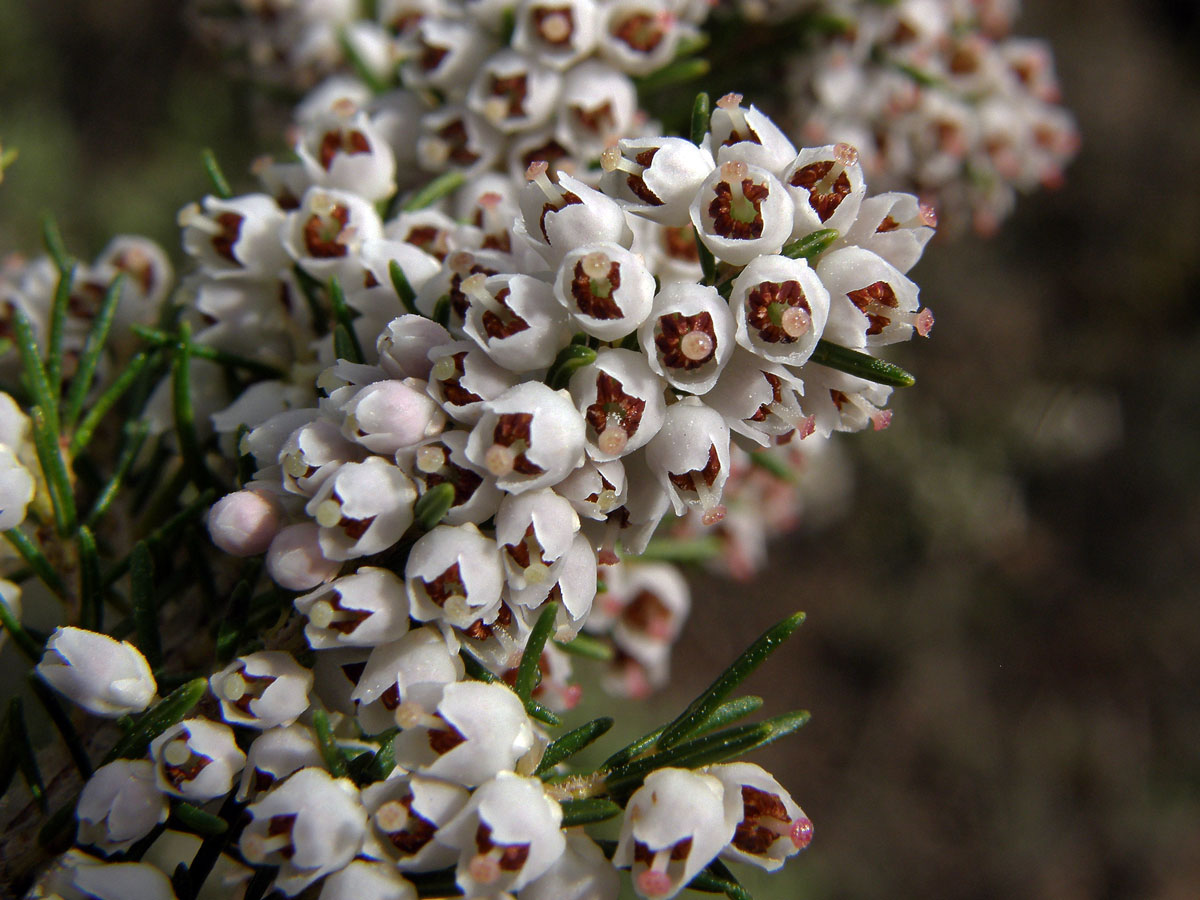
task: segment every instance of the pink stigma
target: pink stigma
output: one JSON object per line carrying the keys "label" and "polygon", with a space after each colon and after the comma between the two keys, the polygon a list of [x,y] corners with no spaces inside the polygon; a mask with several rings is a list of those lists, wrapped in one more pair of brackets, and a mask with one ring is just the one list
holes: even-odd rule
{"label": "pink stigma", "polygon": [[931,204],[921,203],[919,208],[920,210],[919,214],[922,224],[936,229],[938,221],[936,210]]}
{"label": "pink stigma", "polygon": [[813,434],[815,430],[815,415],[810,415],[806,417],[798,430],[800,439],[802,440]]}
{"label": "pink stigma", "polygon": [[647,870],[639,875],[636,880],[637,888],[640,893],[646,896],[653,897],[664,896],[672,891],[672,879],[663,871]]}
{"label": "pink stigma", "polygon": [[581,685],[577,684],[571,684],[563,691],[563,703],[567,709],[573,709],[578,705],[583,693],[583,689]]}
{"label": "pink stigma", "polygon": [[472,879],[479,884],[491,884],[500,876],[500,869],[498,861],[493,857],[481,854],[474,857],[468,865],[468,871]]}
{"label": "pink stigma", "polygon": [[932,312],[929,308],[924,308],[919,314],[916,321],[915,327],[918,334],[923,337],[928,337],[933,326],[934,322],[934,316]]}
{"label": "pink stigma", "polygon": [[813,823],[806,817],[801,817],[794,822],[790,831],[790,837],[793,843],[798,850],[806,848],[811,842],[813,835]]}
{"label": "pink stigma", "polygon": [[875,431],[880,431],[886,429],[891,423],[893,414],[891,410],[882,410],[871,416],[871,421]]}

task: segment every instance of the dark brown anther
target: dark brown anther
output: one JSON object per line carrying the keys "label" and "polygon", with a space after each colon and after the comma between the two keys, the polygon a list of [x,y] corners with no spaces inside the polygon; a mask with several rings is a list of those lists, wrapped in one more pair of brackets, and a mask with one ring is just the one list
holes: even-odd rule
{"label": "dark brown anther", "polygon": [[822,222],[826,221],[834,214],[841,203],[850,193],[851,189],[848,177],[844,170],[839,173],[832,186],[825,191],[821,184],[836,163],[832,160],[826,160],[805,166],[795,172],[788,181],[792,186],[805,188],[809,192],[811,205]]}
{"label": "dark brown anther", "polygon": [[645,401],[626,394],[620,381],[606,372],[600,371],[596,380],[597,390],[597,397],[595,402],[587,407],[585,418],[589,426],[599,435],[608,427],[608,417],[614,413],[619,417],[621,426],[630,437],[636,433],[645,407]]}
{"label": "dark brown anther", "polygon": [[310,256],[317,258],[335,258],[347,255],[348,247],[341,243],[338,239],[349,218],[349,211],[345,206],[338,204],[332,208],[328,219],[314,213],[310,215],[303,228],[305,247]]}
{"label": "dark brown anther", "polygon": [[733,190],[725,180],[718,181],[715,187],[716,196],[709,204],[708,212],[713,221],[713,231],[723,237],[733,239],[756,239],[761,237],[764,225],[761,210],[761,204],[769,195],[769,187],[757,184],[748,177],[741,180],[741,191],[745,199],[752,205],[754,216],[751,221],[743,221],[733,214]]}
{"label": "dark brown anther", "polygon": [[619,262],[612,261],[605,277],[609,285],[607,294],[599,297],[594,291],[593,280],[584,270],[583,263],[581,259],[575,266],[571,287],[571,291],[577,307],[582,314],[601,320],[621,319],[623,314],[611,295],[620,287],[621,282]]}

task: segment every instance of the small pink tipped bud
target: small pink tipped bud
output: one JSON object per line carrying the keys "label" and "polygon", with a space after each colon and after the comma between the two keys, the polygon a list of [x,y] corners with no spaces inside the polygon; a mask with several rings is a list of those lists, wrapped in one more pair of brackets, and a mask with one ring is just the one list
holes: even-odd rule
{"label": "small pink tipped bud", "polygon": [[479,884],[490,884],[496,881],[500,875],[500,867],[498,861],[491,856],[482,854],[474,857],[468,865],[468,871],[472,879]]}
{"label": "small pink tipped bud", "polygon": [[657,897],[664,896],[672,891],[672,880],[666,872],[652,870],[648,870],[638,875],[636,881],[638,892],[649,897]]}
{"label": "small pink tipped bud", "polygon": [[227,495],[213,505],[208,518],[208,527],[213,543],[224,552],[240,557],[256,555],[265,552],[282,526],[280,511],[276,503],[261,493],[249,490],[241,490]]}
{"label": "small pink tipped bud", "polygon": [[934,316],[932,312],[928,307],[920,311],[916,320],[915,327],[918,334],[923,337],[928,337],[933,326],[934,322]]}
{"label": "small pink tipped bud", "polygon": [[870,416],[874,431],[880,431],[889,427],[891,423],[893,414],[891,410],[878,410]]}
{"label": "small pink tipped bud", "polygon": [[563,703],[566,709],[573,709],[578,705],[583,693],[583,689],[581,685],[577,684],[571,684],[564,689],[562,697]]}
{"label": "small pink tipped bud", "polygon": [[814,830],[812,821],[806,817],[800,817],[792,825],[790,832],[790,838],[796,848],[801,850],[806,848],[811,842]]}
{"label": "small pink tipped bud", "polygon": [[[618,564],[620,560],[618,556],[614,550],[610,548],[603,548],[598,555],[598,564],[605,566],[613,566]],[[619,612],[621,604],[617,601],[614,606],[617,607],[610,612]]]}

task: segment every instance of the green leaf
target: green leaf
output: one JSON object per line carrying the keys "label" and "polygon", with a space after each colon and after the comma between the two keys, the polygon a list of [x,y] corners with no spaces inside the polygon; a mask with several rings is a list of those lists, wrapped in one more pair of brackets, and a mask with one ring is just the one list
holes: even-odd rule
{"label": "green leaf", "polygon": [[561,801],[563,815],[561,827],[566,828],[585,825],[608,820],[621,814],[624,810],[616,802],[603,798],[585,798]]}
{"label": "green leaf", "polygon": [[60,275],[66,273],[71,269],[73,262],[66,248],[56,221],[53,216],[47,213],[42,219],[42,231],[43,243],[55,266]]}
{"label": "green leaf", "polygon": [[460,171],[448,171],[433,179],[418,191],[410,196],[402,205],[401,209],[406,212],[418,211],[429,207],[443,198],[452,194],[460,188],[465,182],[465,177]]}
{"label": "green leaf", "polygon": [[570,641],[565,642],[556,640],[554,642],[558,648],[568,653],[582,657],[606,662],[612,660],[615,656],[615,652],[611,644],[589,635],[581,633]]}
{"label": "green leaf", "polygon": [[31,662],[36,663],[40,661],[44,648],[28,633],[13,612],[6,598],[0,595],[0,622],[11,637],[17,647]]}
{"label": "green leaf", "polygon": [[721,555],[722,545],[719,538],[710,535],[696,538],[665,538],[657,537],[650,540],[642,554],[631,558],[630,562],[645,561],[659,561],[686,564],[700,564]]}
{"label": "green leaf", "polygon": [[449,482],[442,482],[427,490],[419,497],[414,506],[414,518],[420,528],[424,531],[430,531],[441,521],[454,503],[455,497],[455,486]]}
{"label": "green leaf", "polygon": [[666,726],[661,726],[642,736],[614,753],[601,764],[600,770],[614,770],[625,765],[635,758],[650,750],[664,730]]}
{"label": "green leaf", "polygon": [[204,148],[201,152],[201,159],[203,167],[211,182],[216,196],[225,200],[231,199],[233,195],[231,187],[222,170],[214,152],[211,148]]}
{"label": "green leaf", "polygon": [[35,543],[21,530],[14,528],[3,533],[6,540],[15,549],[30,568],[60,599],[66,597],[66,588],[57,571]]}
{"label": "green leaf", "polygon": [[80,625],[91,631],[101,631],[103,627],[103,588],[101,582],[99,567],[99,557],[94,537],[86,525],[79,528],[77,534],[77,543],[80,565]]}
{"label": "green leaf", "polygon": [[110,331],[126,274],[120,273],[110,284],[90,329],[80,356],[79,364],[69,386],[63,423],[63,430],[68,432],[73,428],[81,413]]}
{"label": "green leaf", "polygon": [[71,290],[75,275],[75,266],[72,262],[66,270],[60,272],[50,310],[46,362],[47,378],[56,397],[60,395],[62,378],[63,346]]}
{"label": "green leaf", "polygon": [[597,351],[585,345],[572,343],[561,350],[547,372],[545,383],[553,389],[558,390],[566,388],[574,372],[594,362],[597,357]]}
{"label": "green leaf", "polygon": [[834,229],[820,229],[784,246],[781,251],[781,255],[795,259],[802,258],[811,262],[837,240],[840,233]]}
{"label": "green leaf", "polygon": [[614,720],[610,717],[600,717],[582,725],[563,735],[548,745],[534,774],[539,775],[549,772],[554,766],[583,749],[604,734],[612,727]]}
{"label": "green leaf", "polygon": [[207,678],[199,677],[182,685],[138,717],[129,732],[118,742],[104,759],[105,764],[121,758],[136,759],[145,755],[151,741],[171,726],[184,719],[202,698],[208,689]]}
{"label": "green leaf", "polygon": [[804,621],[804,612],[797,612],[767,630],[748,648],[703,692],[694,700],[683,713],[667,726],[657,743],[658,749],[666,749],[688,737],[715,712],[727,695],[788,639]]}
{"label": "green leaf", "polygon": [[48,423],[52,424],[54,437],[57,441],[57,396],[50,383],[42,361],[41,351],[36,339],[32,324],[21,308],[14,308],[12,322],[15,341],[21,361],[24,377],[34,403],[44,411]]}
{"label": "green leaf", "polygon": [[158,622],[158,605],[155,592],[153,555],[145,541],[140,541],[134,548],[130,556],[132,610],[136,629],[137,645],[146,657],[152,669],[157,671],[162,665],[162,653]]}
{"label": "green leaf", "polygon": [[338,279],[334,277],[329,281],[328,292],[336,324],[334,330],[335,353],[337,358],[360,364],[364,362],[364,355],[353,326],[353,317],[346,301],[344,292]]}
{"label": "green leaf", "polygon": [[687,889],[709,893],[723,893],[732,900],[753,900],[751,894],[736,881],[720,877],[707,868],[694,877],[686,886]]}
{"label": "green leaf", "polygon": [[754,695],[749,695],[728,701],[720,706],[706,719],[697,728],[695,734],[699,735],[707,733],[723,727],[760,709],[764,702],[762,698]]}
{"label": "green leaf", "polygon": [[190,361],[192,354],[189,323],[184,322],[180,324],[179,338],[172,362],[172,390],[175,430],[179,443],[180,451],[192,481],[198,489],[203,490],[211,484],[212,478],[205,464],[196,427],[192,398]]}
{"label": "green leaf", "polygon": [[252,584],[244,579],[238,582],[231,593],[227,613],[222,619],[218,631],[215,650],[216,659],[223,664],[227,663],[235,657],[244,639],[249,618],[252,595]]}
{"label": "green leaf", "polygon": [[144,420],[132,421],[125,425],[126,439],[111,477],[99,492],[91,510],[86,517],[86,524],[93,527],[105,514],[124,484],[124,480],[142,447],[149,432],[149,423]]}
{"label": "green leaf", "polygon": [[367,782],[372,783],[384,780],[392,773],[396,766],[395,755],[395,741],[399,733],[399,728],[391,731],[381,743],[379,749],[374,755],[367,772]]}
{"label": "green leaf", "polygon": [[389,275],[395,291],[401,303],[407,312],[411,314],[420,314],[415,303],[416,293],[410,284],[399,262],[391,259],[388,266]]}
{"label": "green leaf", "polygon": [[[287,377],[287,373],[283,368],[205,345],[192,343],[188,346],[191,357],[205,359],[219,364],[227,368],[242,369],[265,378],[279,379]],[[158,329],[136,324],[130,326],[132,331],[139,337],[157,347],[174,347],[180,340],[180,335]]]}
{"label": "green leaf", "polygon": [[18,755],[12,732],[12,724],[10,716],[6,715],[0,720],[0,799],[6,794],[19,767]]}
{"label": "green leaf", "polygon": [[338,42],[346,58],[350,63],[357,77],[370,89],[373,94],[380,94],[389,90],[391,86],[377,75],[361,56],[344,30],[338,32]]}
{"label": "green leaf", "polygon": [[35,671],[30,671],[27,676],[33,691],[62,738],[77,770],[85,781],[91,777],[93,771],[90,759],[80,736],[53,691],[40,677]]}
{"label": "green leaf", "polygon": [[279,867],[255,867],[253,876],[248,883],[245,891],[242,900],[263,900],[274,883]]}
{"label": "green leaf", "polygon": [[870,381],[894,387],[908,387],[915,384],[915,377],[897,365],[884,361],[863,353],[820,339],[808,361]]}
{"label": "green leaf", "polygon": [[175,821],[174,824],[182,830],[205,837],[224,834],[229,828],[229,824],[220,817],[204,811],[187,802],[179,802],[172,811],[172,816]]}
{"label": "green leaf", "polygon": [[9,737],[16,752],[17,762],[28,787],[35,800],[44,812],[48,809],[44,781],[37,763],[35,751],[30,740],[24,716],[23,705],[21,697],[14,697],[10,702],[8,712],[8,727]]}
{"label": "green leaf", "polygon": [[709,73],[711,65],[707,58],[680,58],[651,73],[634,79],[639,94],[658,91],[666,87],[686,83],[700,78]]}
{"label": "green leaf", "polygon": [[555,619],[559,608],[557,603],[551,602],[545,605],[528,637],[519,665],[514,689],[522,701],[528,701],[540,680],[540,660],[546,642],[555,626]]}
{"label": "green leaf", "polygon": [[690,131],[691,142],[700,146],[710,127],[711,111],[711,99],[707,92],[698,92],[693,104]]}
{"label": "green leaf", "polygon": [[451,303],[449,295],[442,295],[435,303],[431,318],[438,324],[445,328],[449,326],[452,309]]}
{"label": "green leaf", "polygon": [[562,723],[561,718],[551,710],[533,698],[525,701],[525,707],[528,714],[533,718],[553,727],[559,727]]}
{"label": "green leaf", "polygon": [[333,777],[338,778],[346,777],[347,772],[347,760],[344,752],[334,738],[328,716],[323,710],[318,709],[313,712],[312,720],[320,751],[327,769]]}
{"label": "green leaf", "polygon": [[[121,372],[96,400],[85,414],[71,438],[69,452],[72,458],[76,457],[88,446],[95,430],[103,418],[127,390],[131,388],[151,365],[157,363],[161,358],[159,354],[142,352],[135,355]],[[136,428],[141,427],[139,423],[130,423]]]}
{"label": "green leaf", "polygon": [[[464,662],[466,674],[473,679],[490,683],[499,682],[504,683],[501,679],[489,670],[464,646],[460,651],[460,656]],[[530,716],[548,725],[557,726],[561,724],[561,718],[533,698],[524,700],[525,709]]]}
{"label": "green leaf", "polygon": [[783,460],[777,455],[764,450],[750,451],[749,455],[752,464],[762,469],[776,479],[789,483],[795,483],[798,477],[796,472]]}
{"label": "green leaf", "polygon": [[325,306],[320,295],[322,288],[321,282],[309,274],[298,263],[292,267],[297,282],[310,309],[314,330],[319,334],[325,334],[329,329],[329,321]]}
{"label": "green leaf", "polygon": [[59,534],[65,536],[73,532],[76,526],[77,516],[72,486],[57,438],[57,434],[41,406],[34,406],[29,410],[34,444],[50,495]]}

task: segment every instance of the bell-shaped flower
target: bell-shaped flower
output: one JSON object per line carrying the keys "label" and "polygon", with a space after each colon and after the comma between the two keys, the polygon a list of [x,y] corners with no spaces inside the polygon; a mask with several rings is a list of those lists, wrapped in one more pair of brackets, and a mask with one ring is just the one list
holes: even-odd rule
{"label": "bell-shaped flower", "polygon": [[[448,170],[459,171],[470,177],[492,168],[504,150],[504,136],[481,117],[459,105],[447,104],[423,116],[420,122],[420,133],[416,147],[420,167],[428,171],[438,172]],[[478,57],[471,64],[478,65]]]}
{"label": "bell-shaped flower", "polygon": [[420,774],[444,779],[470,787],[480,785],[500,772],[513,771],[535,745],[534,731],[520,698],[502,683],[464,681],[446,686],[435,715],[422,718],[400,733],[394,743],[396,763]]}
{"label": "bell-shaped flower", "polygon": [[380,854],[385,854],[398,870],[418,872],[434,871],[452,866],[459,855],[455,849],[434,839],[440,828],[462,809],[469,799],[470,793],[465,787],[444,780],[413,775],[401,775],[371,784],[363,790],[362,798],[373,828],[372,838],[378,842]]}
{"label": "bell-shaped flower", "polygon": [[232,492],[215,503],[208,514],[207,525],[212,542],[224,552],[234,556],[243,557],[256,555],[266,552],[271,542],[284,525],[282,509],[279,503],[264,490],[251,489]]}
{"label": "bell-shaped flower", "polygon": [[391,863],[362,858],[357,858],[341,869],[327,877],[316,900],[418,900],[417,888],[402,876]]}
{"label": "bell-shaped flower", "polygon": [[919,310],[918,286],[897,269],[873,252],[859,247],[846,247],[824,254],[816,272],[829,292],[831,303],[827,329],[830,340],[851,348],[875,347],[910,339],[914,332],[927,337],[933,324],[933,313],[927,308]]}
{"label": "bell-shaped flower", "polygon": [[288,215],[284,228],[285,245],[290,256],[311,276],[324,283],[336,276],[344,285],[362,279],[362,264],[358,257],[363,242],[383,237],[382,225],[373,204],[355,193],[312,186],[306,193],[299,208]]}
{"label": "bell-shaped flower", "polygon": [[699,508],[703,513],[705,524],[714,524],[724,515],[725,509],[721,502],[721,495],[729,473],[729,429],[720,413],[704,404],[697,398],[686,398],[667,408],[664,425],[646,447],[646,463],[669,493],[677,515],[682,515],[687,506]]}
{"label": "bell-shaped flower", "polygon": [[488,58],[492,49],[492,40],[485,31],[470,21],[440,15],[423,17],[416,28],[413,52],[404,64],[401,72],[404,85],[416,88],[431,87],[460,93],[478,69],[480,60]]}
{"label": "bell-shaped flower", "polygon": [[625,568],[626,577],[619,580],[620,612],[612,626],[612,639],[622,652],[650,667],[656,662],[664,648],[669,648],[678,638],[691,607],[690,592],[686,581],[676,566],[664,563],[646,563]]}
{"label": "bell-shaped flower", "polygon": [[324,763],[315,733],[312,729],[300,723],[268,729],[254,739],[248,750],[246,763],[241,775],[237,796],[238,801],[244,803],[300,769],[312,766],[321,767]]}
{"label": "bell-shaped flower", "polygon": [[932,207],[919,201],[915,195],[905,193],[889,192],[863,199],[852,226],[842,235],[846,243],[856,245],[876,253],[902,273],[907,273],[921,257],[924,247],[933,236],[937,223],[937,217]]}
{"label": "bell-shaped flower", "polygon": [[496,486],[494,476],[472,462],[464,455],[469,433],[459,430],[445,432],[415,449],[412,461],[413,476],[422,494],[442,483],[450,483],[454,489],[453,500],[442,521],[450,526],[468,523],[481,524],[495,514],[503,494]]}
{"label": "bell-shaped flower", "polygon": [[599,37],[599,10],[593,0],[524,0],[516,7],[516,26],[512,40],[513,48],[556,69],[565,70],[581,60],[593,50]]}
{"label": "bell-shaped flower", "polygon": [[830,313],[830,295],[822,281],[804,259],[792,259],[782,256],[763,256],[752,260],[734,280],[729,301],[735,312],[737,344],[769,361],[786,365],[802,365],[811,355],[823,333]]}
{"label": "bell-shaped flower", "polygon": [[119,642],[106,635],[71,626],[57,628],[47,641],[43,657],[36,667],[37,674],[53,688],[95,715],[112,718],[142,711],[148,707],[157,692],[157,685],[146,658],[130,642]]}
{"label": "bell-shaped flower", "polygon": [[351,191],[372,202],[386,199],[395,192],[396,161],[389,143],[363,110],[353,111],[347,116],[339,109],[324,114],[304,126],[302,137],[294,149],[312,183],[327,188]]}
{"label": "bell-shaped flower", "polygon": [[467,628],[475,621],[491,622],[497,612],[504,580],[503,570],[496,542],[482,534],[473,523],[459,526],[439,525],[416,541],[409,554],[405,569],[405,585],[410,601],[412,616],[421,621],[444,621],[458,628]]}
{"label": "bell-shaped flower", "polygon": [[466,96],[467,107],[488,121],[492,126],[505,133],[530,130],[547,122],[556,108],[563,79],[558,72],[514,50],[503,50],[490,57],[479,66]]}
{"label": "bell-shaped flower", "polygon": [[650,368],[642,354],[622,349],[605,349],[599,351],[594,362],[577,370],[571,378],[569,388],[573,401],[586,422],[587,452],[590,459],[600,462],[609,462],[632,453],[646,445],[662,425],[666,410],[661,380]]}
{"label": "bell-shaped flower", "polygon": [[283,488],[288,492],[310,497],[320,488],[321,484],[343,464],[362,461],[368,454],[362,445],[347,439],[332,420],[324,418],[318,418],[303,425],[291,433],[282,444],[278,453]]}
{"label": "bell-shaped flower", "polygon": [[554,119],[556,132],[565,146],[575,148],[576,158],[598,158],[614,135],[631,133],[638,108],[636,88],[629,77],[602,60],[588,59],[565,72],[559,110]]}
{"label": "bell-shaped flower", "polygon": [[360,389],[341,406],[344,416],[342,431],[344,436],[361,444],[376,454],[392,455],[401,449],[410,447],[440,432],[445,425],[445,417],[438,405],[426,392],[424,380],[409,378],[402,381],[389,379],[375,382]]}
{"label": "bell-shaped flower", "polygon": [[107,863],[73,848],[55,861],[26,896],[33,900],[48,898],[55,900],[127,900],[134,897],[140,900],[177,900],[170,879],[158,868],[150,863],[136,862]]}
{"label": "bell-shaped flower", "polygon": [[[428,380],[433,363],[430,352],[433,348],[449,343],[452,339],[445,328],[423,316],[412,314],[406,314],[393,319],[379,335],[376,344],[380,365],[389,377],[401,379],[410,377]],[[416,290],[420,286],[409,284]]]}
{"label": "bell-shaped flower", "polygon": [[346,463],[324,482],[305,508],[320,527],[320,547],[327,558],[343,560],[370,555],[387,549],[398,542],[413,520],[413,506],[417,493],[412,480],[396,465],[380,457],[370,457],[360,463]]}
{"label": "bell-shaped flower", "polygon": [[351,697],[357,705],[357,716],[360,727],[368,734],[377,734],[433,712],[442,697],[445,687],[462,679],[464,671],[463,661],[456,651],[451,649],[442,635],[432,627],[421,627],[413,630],[396,641],[373,648]]}
{"label": "bell-shaped flower", "polygon": [[558,392],[539,382],[523,382],[484,404],[484,413],[471,432],[466,449],[468,459],[485,468],[496,477],[498,486],[505,491],[516,493],[553,485],[582,463],[584,457],[585,435],[584,419],[574,407],[566,391]]}
{"label": "bell-shaped flower", "polygon": [[557,172],[557,182],[551,179],[545,161],[531,164],[526,174],[527,182],[519,197],[525,231],[549,263],[556,267],[566,253],[584,244],[606,242],[628,247],[632,241],[632,233],[626,221],[624,210],[613,200],[565,173]]}
{"label": "bell-shaped flower", "polygon": [[605,341],[617,341],[636,330],[650,313],[655,293],[654,277],[638,255],[615,243],[587,243],[567,253],[559,266],[553,289],[558,302],[567,309],[576,325],[591,335]]}
{"label": "bell-shaped flower", "polygon": [[459,341],[432,348],[429,353],[432,364],[428,386],[429,395],[439,402],[447,413],[459,422],[474,424],[483,413],[483,401],[493,399],[514,385],[518,377],[514,372],[495,363],[486,349],[471,341]]}
{"label": "bell-shaped flower", "polygon": [[725,787],[726,795],[740,796],[743,810],[731,842],[720,854],[729,861],[747,862],[771,871],[779,869],[788,857],[806,848],[812,840],[813,824],[778,781],[762,768],[752,763],[738,762],[707,767],[703,773],[717,778]]}
{"label": "bell-shaped flower", "polygon": [[689,393],[702,394],[712,388],[734,349],[734,319],[728,304],[713,287],[698,284],[677,282],[665,285],[655,298],[651,314],[638,330],[639,342],[652,370],[665,378],[672,386]]}
{"label": "bell-shaped flower", "polygon": [[726,791],[721,781],[715,777],[677,768],[664,768],[652,772],[628,801],[613,865],[630,869],[634,887],[638,894],[651,900],[666,900],[681,891],[731,840],[742,814],[741,799],[734,793]]}
{"label": "bell-shaped flower", "polygon": [[[528,588],[535,589],[534,595],[527,595],[522,605],[537,606],[554,583],[561,563],[579,529],[579,518],[569,502],[548,488],[507,496],[501,503],[495,519],[495,533],[506,572],[509,590],[523,591]],[[532,599],[539,592],[541,597]]]}
{"label": "bell-shaped flower", "polygon": [[580,516],[600,522],[605,522],[613,511],[624,504],[627,498],[627,483],[624,466],[620,460],[598,462],[589,459],[555,486],[555,492],[566,498]]}
{"label": "bell-shaped flower", "polygon": [[729,160],[720,164],[705,180],[692,199],[689,216],[703,243],[716,258],[733,265],[745,265],[758,256],[778,253],[793,232],[794,209],[792,200],[777,177],[768,170],[739,160]]}
{"label": "bell-shaped flower", "polygon": [[652,137],[648,138],[625,138],[605,149],[600,161],[606,173],[602,181],[605,191],[626,203],[629,211],[663,225],[686,226],[689,222],[689,209],[692,199],[715,167],[711,153],[685,139],[673,137]]}
{"label": "bell-shaped flower", "polygon": [[849,230],[854,221],[865,195],[866,188],[857,150],[850,145],[842,143],[823,147],[803,149],[782,173],[782,179],[794,201],[795,217],[793,240],[818,229],[831,228],[843,233]]}
{"label": "bell-shaped flower", "polygon": [[160,790],[194,803],[206,801],[224,795],[232,789],[234,780],[244,767],[247,758],[236,743],[232,729],[227,725],[200,718],[191,718],[170,726],[151,742],[149,749],[155,768],[156,781]]}
{"label": "bell-shaped flower", "polygon": [[147,760],[130,760],[120,759],[103,766],[95,772],[85,785],[76,807],[76,816],[79,822],[78,842],[83,845],[94,845],[107,854],[124,851],[168,818],[168,803],[156,784],[153,764]]}
{"label": "bell-shaped flower", "polygon": [[477,789],[464,809],[438,831],[438,840],[460,850],[455,880],[466,895],[493,895],[501,891],[517,891],[546,872],[564,852],[566,842],[561,829],[562,811],[558,802],[548,796],[541,779],[501,772]]}
{"label": "bell-shaped flower", "polygon": [[36,487],[34,478],[27,467],[19,459],[15,448],[5,444],[0,444],[0,530],[14,529],[24,521],[28,505],[33,499]]}
{"label": "bell-shaped flower", "polygon": [[797,431],[802,439],[812,432],[814,424],[803,412],[798,396],[803,394],[802,381],[785,368],[739,348],[728,365],[716,387],[705,395],[705,403],[722,414],[731,430],[760,446],[766,446],[770,440]]}
{"label": "bell-shaped flower", "polygon": [[222,717],[229,723],[264,730],[292,724],[309,706],[309,696],[313,683],[313,673],[299,664],[291,654],[280,651],[259,651],[237,658],[209,679],[211,691],[221,704]]}
{"label": "bell-shaped flower", "polygon": [[716,102],[711,118],[709,141],[719,165],[734,159],[775,173],[783,169],[796,155],[795,147],[779,127],[768,117],[752,105],[748,110],[741,107],[742,95],[727,94]]}
{"label": "bell-shaped flower", "polygon": [[273,280],[290,262],[280,242],[279,234],[286,215],[273,198],[265,194],[251,194],[228,199],[206,196],[202,205],[193,203],[181,210],[178,217],[185,251],[202,265],[204,276],[215,278],[241,277],[259,280]]}
{"label": "bell-shaped flower", "polygon": [[595,841],[580,828],[572,828],[565,831],[566,846],[562,855],[544,874],[524,887],[521,892],[521,900],[616,900],[620,890],[620,876]]}
{"label": "bell-shaped flower", "polygon": [[616,0],[606,5],[600,48],[603,57],[629,75],[645,75],[663,67],[674,58],[680,37],[686,32],[692,33],[677,17],[677,3],[672,0]]}
{"label": "bell-shaped flower", "polygon": [[891,394],[892,388],[822,366],[810,364],[803,369],[805,385],[804,412],[813,417],[815,432],[825,438],[833,431],[860,431],[869,425],[877,431],[886,429],[891,423],[892,411],[884,408]]}
{"label": "bell-shaped flower", "polygon": [[240,837],[239,846],[244,858],[254,865],[280,866],[273,885],[287,896],[294,896],[320,878],[344,868],[360,852],[367,829],[367,818],[358,790],[348,778],[335,779],[322,768],[311,767],[300,770],[261,797],[245,810],[252,818]]}
{"label": "bell-shaped flower", "polygon": [[273,539],[267,551],[266,566],[269,575],[278,585],[288,590],[303,591],[309,590],[333,578],[340,568],[340,561],[327,558],[322,549],[320,539],[321,528],[314,522],[302,522],[283,528]]}
{"label": "bell-shaped flower", "polygon": [[569,343],[571,331],[567,315],[555,297],[551,286],[544,281],[522,274],[486,276],[477,273],[461,281],[461,289],[470,301],[464,324],[464,332],[481,347],[496,364],[516,373],[550,366],[561,348]]}
{"label": "bell-shaped flower", "polygon": [[360,646],[373,647],[399,639],[409,630],[409,611],[405,595],[405,586],[397,576],[387,569],[363,566],[352,574],[343,576],[295,600],[296,609],[308,618],[305,635],[311,647],[318,650],[342,646]]}

